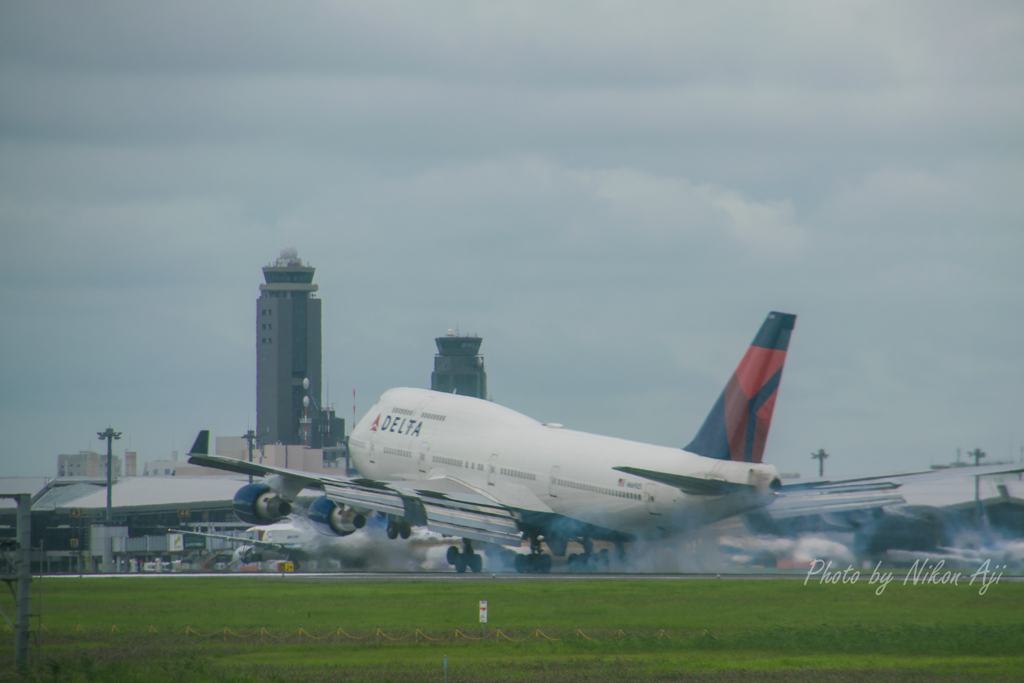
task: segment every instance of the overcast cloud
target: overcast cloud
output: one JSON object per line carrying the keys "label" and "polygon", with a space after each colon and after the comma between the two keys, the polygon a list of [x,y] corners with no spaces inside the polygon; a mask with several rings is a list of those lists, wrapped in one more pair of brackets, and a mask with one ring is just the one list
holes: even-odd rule
{"label": "overcast cloud", "polygon": [[145,461],[187,449],[199,428],[236,436],[255,424],[255,312],[262,267],[290,243],[314,266],[324,305],[324,366],[334,407],[350,419],[355,388],[359,415],[391,386],[429,386],[435,337],[452,328],[481,335],[493,399],[545,422],[667,445],[688,444],[769,309],[799,314],[765,459],[785,471],[813,473],[812,451],[825,447],[831,474],[854,474],[913,469],[954,459],[956,448],[982,447],[994,459],[1020,458],[1024,435],[1024,11],[1017,2],[684,3],[670,2],[485,2],[219,2],[7,2],[0,6],[0,438],[0,475],[55,475],[57,454],[101,447],[94,434],[113,424]]}

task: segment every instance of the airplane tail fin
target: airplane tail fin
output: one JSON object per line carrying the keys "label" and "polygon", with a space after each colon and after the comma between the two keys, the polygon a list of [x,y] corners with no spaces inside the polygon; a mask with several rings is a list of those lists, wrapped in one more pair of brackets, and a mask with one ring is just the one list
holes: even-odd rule
{"label": "airplane tail fin", "polygon": [[684,450],[710,458],[761,463],[791,334],[795,324],[796,315],[777,312],[770,312],[723,391],[695,437]]}
{"label": "airplane tail fin", "polygon": [[201,430],[198,435],[188,455],[209,455],[209,430]]}

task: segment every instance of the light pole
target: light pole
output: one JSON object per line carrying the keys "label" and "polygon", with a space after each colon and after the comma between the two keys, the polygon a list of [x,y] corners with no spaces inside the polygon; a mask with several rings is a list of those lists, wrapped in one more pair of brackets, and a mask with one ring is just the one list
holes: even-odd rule
{"label": "light pole", "polygon": [[110,426],[103,432],[98,432],[98,436],[101,440],[106,439],[108,444],[107,461],[107,495],[106,518],[106,526],[112,525],[112,473],[113,469],[112,454],[112,440],[119,440],[121,436],[121,432],[115,432]]}
{"label": "light pole", "polygon": [[[253,448],[256,437],[256,433],[250,428],[242,438],[246,439],[248,443],[248,460],[251,465],[253,459]],[[250,473],[249,478],[249,483],[253,484],[253,477]]]}
{"label": "light pole", "polygon": [[[987,522],[983,505],[980,498],[980,476],[975,476],[975,498],[976,502],[975,513],[980,525],[984,526]],[[977,446],[973,451],[968,451],[967,456],[975,459],[975,467],[980,466],[980,460],[988,455]]]}
{"label": "light pole", "polygon": [[819,462],[819,477],[823,477],[823,468],[824,460],[828,458],[829,454],[820,448],[818,452],[811,454],[812,459],[817,459]]}

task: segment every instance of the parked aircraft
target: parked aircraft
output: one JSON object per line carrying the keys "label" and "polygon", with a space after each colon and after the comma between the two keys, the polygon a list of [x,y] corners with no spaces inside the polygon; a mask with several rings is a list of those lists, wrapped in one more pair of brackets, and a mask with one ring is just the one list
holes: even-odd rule
{"label": "parked aircraft", "polygon": [[313,562],[336,560],[343,568],[370,569],[391,569],[399,567],[417,567],[426,560],[427,550],[441,543],[441,537],[423,529],[413,537],[413,543],[400,550],[387,542],[385,522],[376,515],[371,515],[369,523],[357,533],[341,538],[332,531],[326,531],[306,516],[293,514],[274,523],[254,526],[248,529],[256,538],[235,536],[189,529],[170,529],[170,531],[198,535],[221,540],[234,546],[229,564],[232,569],[258,562],[285,560],[296,562],[301,566],[308,566]]}
{"label": "parked aircraft", "polygon": [[770,508],[743,515],[748,529],[764,536],[796,538],[806,534],[851,534],[850,549],[859,559],[874,559],[891,550],[937,552],[961,542],[972,544],[971,536],[1017,538],[1024,530],[1022,525],[1020,472],[1024,471],[1023,464],[1004,463],[996,465],[944,469],[840,479],[820,479],[784,484],[781,495]]}

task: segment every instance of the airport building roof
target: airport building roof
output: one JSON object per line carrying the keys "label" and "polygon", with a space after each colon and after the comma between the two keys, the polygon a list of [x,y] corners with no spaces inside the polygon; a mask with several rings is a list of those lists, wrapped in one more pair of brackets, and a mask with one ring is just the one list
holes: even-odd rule
{"label": "airport building roof", "polygon": [[[50,477],[7,477],[5,478],[0,478],[0,493],[9,494],[27,493],[33,496],[43,489],[53,479]],[[16,500],[0,498],[0,508],[12,508],[16,506]]]}
{"label": "airport building roof", "polygon": [[[975,505],[976,498],[975,477],[970,476],[970,467],[959,470],[964,476],[940,479],[933,481],[909,481],[899,488],[898,492],[906,500],[907,504],[945,508],[961,508]],[[1024,505],[1024,482],[1019,474],[981,476],[977,492],[978,498],[987,505],[1002,502]]]}
{"label": "airport building roof", "polygon": [[[112,492],[112,505],[117,508],[162,505],[176,505],[210,502],[230,502],[239,488],[248,481],[247,477],[200,477],[137,477],[121,479],[114,484]],[[105,486],[87,491],[82,489],[82,495],[71,500],[64,500],[58,507],[74,507],[86,509],[107,507]]]}
{"label": "airport building roof", "polygon": [[46,491],[33,505],[33,511],[50,511],[58,508],[69,507],[76,507],[75,501],[97,492],[103,492],[105,497],[105,485],[83,482],[78,482],[67,485],[55,486]]}

